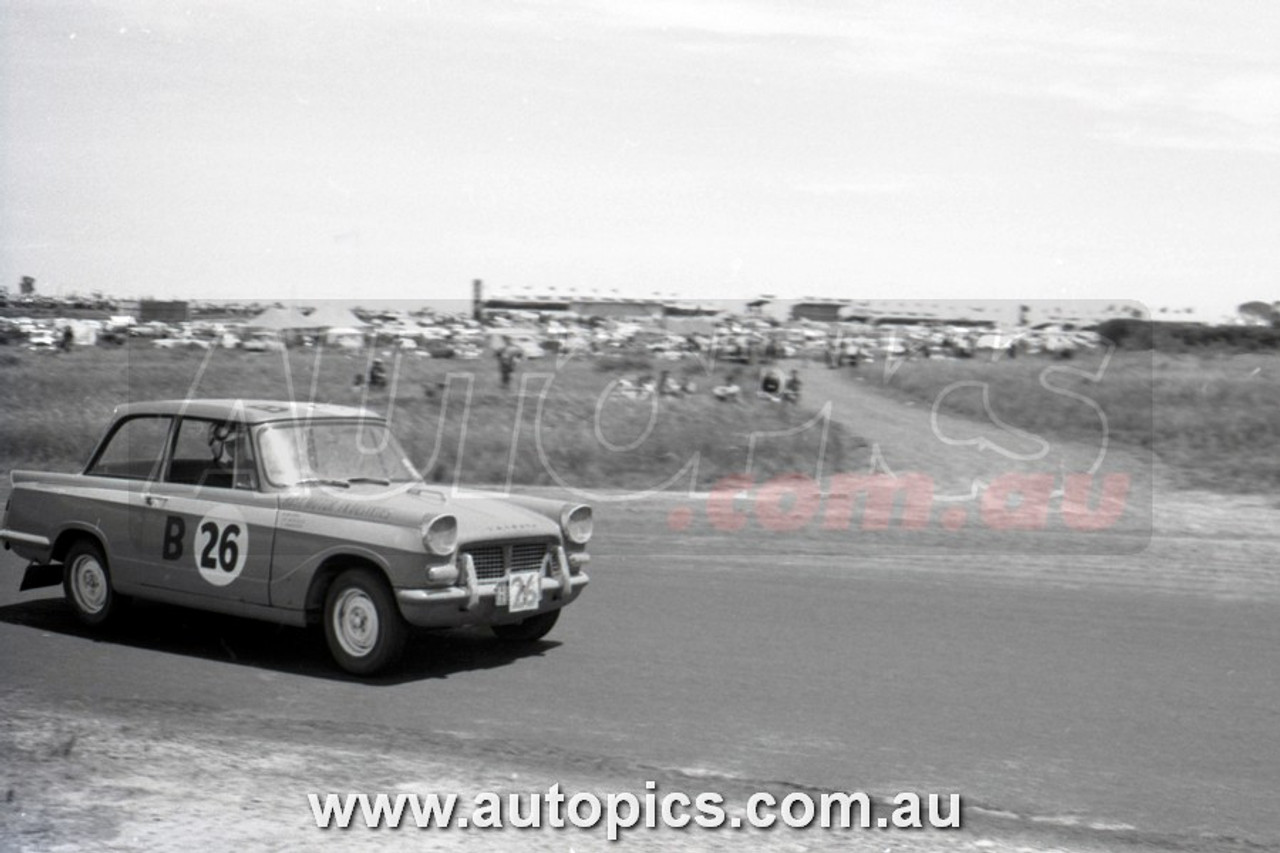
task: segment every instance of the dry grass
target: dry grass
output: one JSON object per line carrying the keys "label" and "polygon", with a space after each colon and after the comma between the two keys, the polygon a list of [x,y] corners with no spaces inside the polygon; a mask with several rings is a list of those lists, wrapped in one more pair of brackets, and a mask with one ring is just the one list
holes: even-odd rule
{"label": "dry grass", "polygon": [[[390,389],[373,391],[353,384],[353,376],[367,372],[368,356],[302,349],[288,354],[232,351],[162,351],[145,346],[79,349],[65,355],[13,351],[0,365],[0,396],[6,403],[0,426],[0,473],[18,467],[75,470],[93,448],[116,405],[128,401],[193,396],[289,399],[363,405],[387,415],[413,460],[429,479],[446,482],[536,484],[645,489],[662,485],[697,457],[695,484],[701,489],[747,466],[752,433],[758,434],[751,465],[758,478],[812,468],[822,447],[828,469],[849,465],[860,441],[832,424],[824,445],[818,429],[760,440],[760,434],[784,432],[808,420],[805,412],[762,401],[717,404],[706,392],[710,382],[704,378],[701,395],[641,402],[604,394],[618,374],[595,369],[590,361],[572,360],[558,368],[554,358],[526,363],[515,379],[526,383],[526,394],[501,389],[493,361],[438,361],[410,356],[389,361]],[[688,488],[687,475],[673,485]]]}
{"label": "dry grass", "polygon": [[[1100,411],[1105,415],[1111,441],[1153,450],[1181,484],[1233,492],[1267,492],[1280,485],[1280,459],[1274,451],[1280,444],[1280,354],[1171,355],[1147,352],[1118,352],[1109,359],[1097,352],[1062,361],[1034,358],[958,361],[923,360],[904,363],[889,379],[886,386],[914,399],[932,402],[952,383],[962,381],[989,382],[992,410],[1004,421],[1020,428],[1070,438],[1097,435]],[[954,394],[943,397],[943,407],[963,415],[982,416],[978,394]],[[1081,395],[1096,403],[1097,409],[1073,395]]]}

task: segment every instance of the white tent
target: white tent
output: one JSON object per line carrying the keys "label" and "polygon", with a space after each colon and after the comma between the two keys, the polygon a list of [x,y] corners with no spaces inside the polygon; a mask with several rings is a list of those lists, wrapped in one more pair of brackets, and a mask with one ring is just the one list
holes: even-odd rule
{"label": "white tent", "polygon": [[250,332],[273,332],[280,333],[293,330],[311,328],[307,318],[296,308],[272,307],[247,321],[245,325],[246,330]]}
{"label": "white tent", "polygon": [[345,330],[365,330],[371,325],[359,319],[352,310],[340,304],[332,302],[322,302],[309,314],[305,317],[306,323],[306,328],[324,330],[340,329]]}

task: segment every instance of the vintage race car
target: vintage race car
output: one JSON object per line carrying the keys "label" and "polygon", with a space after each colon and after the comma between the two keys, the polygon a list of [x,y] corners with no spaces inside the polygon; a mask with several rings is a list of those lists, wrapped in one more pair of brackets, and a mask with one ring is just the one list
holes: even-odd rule
{"label": "vintage race car", "polygon": [[454,494],[425,483],[406,457],[383,418],[368,410],[330,405],[238,400],[178,400],[122,405],[81,474],[13,471],[13,487],[0,530],[5,547],[34,562],[27,575],[54,573],[79,620],[95,627],[120,619],[130,598],[148,599],[301,626],[320,622],[335,661],[348,672],[365,675],[384,670],[400,656],[410,627],[490,626],[499,638],[528,642],[543,637],[588,583],[586,546],[592,535],[592,510],[585,505],[533,497]]}

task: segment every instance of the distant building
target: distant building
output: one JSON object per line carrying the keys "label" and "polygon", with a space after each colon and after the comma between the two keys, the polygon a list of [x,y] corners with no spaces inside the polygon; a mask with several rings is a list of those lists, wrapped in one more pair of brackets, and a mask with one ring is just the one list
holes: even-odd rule
{"label": "distant building", "polygon": [[574,298],[568,306],[572,312],[584,316],[614,319],[659,318],[664,315],[664,303],[658,300],[636,299],[623,299],[589,298]]}
{"label": "distant building", "polygon": [[570,310],[570,304],[568,300],[548,297],[497,297],[482,300],[480,313],[486,316],[493,313],[508,311],[565,312]]}
{"label": "distant building", "polygon": [[173,324],[189,322],[191,318],[190,302],[184,301],[165,301],[144,299],[139,302],[138,316],[140,323],[159,322]]}
{"label": "distant building", "polygon": [[678,302],[665,304],[662,309],[665,317],[710,317],[725,313],[725,305],[715,303]]}
{"label": "distant building", "polygon": [[989,318],[977,318],[969,316],[953,316],[939,315],[935,316],[922,313],[910,313],[899,315],[886,314],[870,318],[870,322],[875,325],[890,326],[940,326],[986,328],[996,328],[997,322]]}
{"label": "distant building", "polygon": [[481,296],[479,313],[485,316],[505,312],[572,313],[587,317],[598,317],[610,319],[628,319],[661,318],[666,312],[667,306],[664,301],[655,299],[633,299],[616,297],[540,294],[536,295],[498,296],[483,299],[482,294],[473,294]]}
{"label": "distant building", "polygon": [[1069,329],[1086,329],[1095,328],[1103,322],[1114,319],[1150,319],[1148,309],[1136,302],[1120,301],[1109,303],[1097,300],[1066,300],[1062,301],[1040,300],[1022,308],[1021,317],[1025,325],[1035,328],[1054,326]]}
{"label": "distant building", "polygon": [[847,300],[825,299],[806,299],[795,302],[791,307],[790,314],[791,320],[805,320],[823,323],[833,323],[842,320],[841,312],[851,304]]}

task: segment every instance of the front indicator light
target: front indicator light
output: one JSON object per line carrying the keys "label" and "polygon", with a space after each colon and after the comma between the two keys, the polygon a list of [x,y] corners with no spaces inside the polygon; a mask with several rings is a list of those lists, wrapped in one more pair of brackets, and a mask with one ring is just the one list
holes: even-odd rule
{"label": "front indicator light", "polygon": [[459,571],[456,565],[451,563],[441,565],[433,566],[427,570],[427,580],[430,585],[437,586],[451,586],[456,584],[459,578]]}

